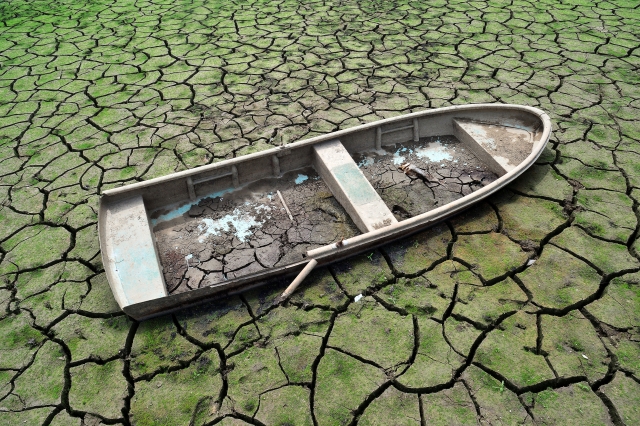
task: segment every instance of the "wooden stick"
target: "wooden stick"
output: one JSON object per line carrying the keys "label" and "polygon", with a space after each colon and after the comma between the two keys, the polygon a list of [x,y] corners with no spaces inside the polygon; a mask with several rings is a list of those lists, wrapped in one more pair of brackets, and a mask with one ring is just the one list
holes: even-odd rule
{"label": "wooden stick", "polygon": [[307,265],[304,268],[281,295],[279,299],[283,300],[287,299],[296,289],[300,284],[306,277],[314,268],[318,263],[315,259],[311,259]]}
{"label": "wooden stick", "polygon": [[284,200],[284,199],[280,191],[278,190],[277,189],[277,193],[281,201],[281,202],[286,210],[289,217],[291,221],[294,221],[293,217],[287,205]]}

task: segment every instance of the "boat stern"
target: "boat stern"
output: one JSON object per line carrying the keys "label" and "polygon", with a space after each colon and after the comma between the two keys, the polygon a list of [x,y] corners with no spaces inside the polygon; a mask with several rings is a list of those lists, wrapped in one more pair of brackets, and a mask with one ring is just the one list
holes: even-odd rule
{"label": "boat stern", "polygon": [[100,201],[99,218],[99,235],[102,258],[109,283],[115,298],[121,309],[127,313],[129,306],[168,296],[152,232],[150,228],[147,212],[141,195],[134,195],[126,198],[103,196]]}

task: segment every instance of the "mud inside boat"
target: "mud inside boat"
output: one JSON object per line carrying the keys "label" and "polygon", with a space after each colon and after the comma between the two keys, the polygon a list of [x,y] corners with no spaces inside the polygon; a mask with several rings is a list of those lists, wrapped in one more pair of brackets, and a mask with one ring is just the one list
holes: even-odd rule
{"label": "mud inside boat", "polygon": [[310,259],[325,264],[410,234],[470,206],[513,180],[534,162],[550,136],[550,120],[543,112],[534,108],[511,105],[478,104],[424,111],[367,124],[210,165],[107,191],[100,200],[99,229],[102,255],[110,285],[120,306],[137,320],[214,297],[241,291],[274,278],[297,274]]}
{"label": "mud inside boat", "polygon": [[[196,203],[189,204],[189,210],[179,215],[184,206],[168,211],[164,209],[151,216],[159,254],[167,289],[170,294],[179,293],[214,284],[267,269],[300,261],[308,250],[360,234],[357,227],[334,197],[327,186],[312,168],[306,168],[284,174],[280,179],[265,179],[251,184],[240,190],[217,197],[204,197]],[[153,217],[162,212],[159,218],[171,216],[172,220],[160,221]],[[293,218],[289,216],[281,200],[283,199]]]}
{"label": "mud inside boat", "polygon": [[[302,261],[307,251],[361,234],[357,227],[312,166],[286,173],[280,178],[269,178],[254,182],[241,189],[216,196],[205,196],[196,202],[157,210],[150,215],[168,294],[175,294],[215,284],[275,267]],[[399,222],[459,199],[496,180],[497,176],[454,136],[446,135],[385,147],[381,150],[360,152],[351,157]],[[407,164],[417,167],[418,173],[401,168]],[[285,203],[293,218],[289,218]]]}

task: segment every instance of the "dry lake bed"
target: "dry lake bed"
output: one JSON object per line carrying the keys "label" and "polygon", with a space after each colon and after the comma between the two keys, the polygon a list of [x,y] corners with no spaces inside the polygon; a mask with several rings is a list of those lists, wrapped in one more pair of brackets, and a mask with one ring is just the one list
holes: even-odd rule
{"label": "dry lake bed", "polygon": [[[640,4],[636,1],[374,1],[25,1],[8,0],[0,4],[0,424],[23,425],[478,425],[640,425],[640,244],[637,231],[640,194]],[[425,108],[481,102],[513,103],[540,107],[554,123],[550,144],[537,163],[513,184],[472,209],[411,238],[315,271],[283,307],[271,303],[289,282],[278,282],[229,298],[139,323],[128,319],[116,306],[103,271],[97,236],[97,205],[104,190]],[[251,200],[224,200],[234,209],[272,210],[264,228],[247,227],[253,237],[209,236],[219,243],[207,252],[190,253],[204,232],[231,226],[205,204],[156,231],[177,271],[166,279],[177,293],[247,268],[265,267],[355,230],[337,203],[308,170],[288,198],[308,222],[297,230],[272,200],[272,189]],[[415,156],[421,147],[399,147],[383,159],[361,158],[362,171],[376,177],[378,191],[400,217],[463,195],[492,177],[472,169],[473,157],[454,164],[439,164],[457,141],[442,139],[425,166],[439,184],[411,181],[395,168],[395,158]],[[192,232],[192,240],[175,245],[173,233]],[[182,261],[191,253],[195,267],[187,278]]]}

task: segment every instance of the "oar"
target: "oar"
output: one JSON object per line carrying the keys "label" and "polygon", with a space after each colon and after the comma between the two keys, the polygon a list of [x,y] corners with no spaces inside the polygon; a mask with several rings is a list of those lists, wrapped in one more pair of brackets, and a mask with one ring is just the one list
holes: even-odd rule
{"label": "oar", "polygon": [[280,296],[279,301],[282,302],[288,298],[296,289],[300,284],[314,268],[318,263],[315,259],[311,259],[303,269],[286,289]]}

